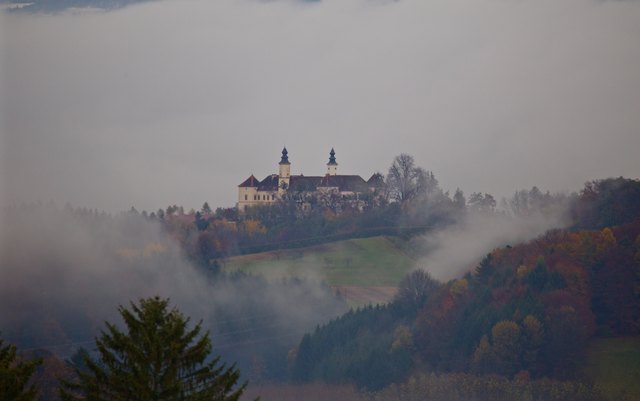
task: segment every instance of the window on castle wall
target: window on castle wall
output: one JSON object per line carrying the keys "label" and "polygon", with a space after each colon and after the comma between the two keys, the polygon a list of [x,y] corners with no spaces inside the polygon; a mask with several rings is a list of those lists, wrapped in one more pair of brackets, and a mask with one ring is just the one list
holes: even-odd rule
{"label": "window on castle wall", "polygon": [[248,200],[248,195],[245,194],[244,199],[245,197],[245,201]]}

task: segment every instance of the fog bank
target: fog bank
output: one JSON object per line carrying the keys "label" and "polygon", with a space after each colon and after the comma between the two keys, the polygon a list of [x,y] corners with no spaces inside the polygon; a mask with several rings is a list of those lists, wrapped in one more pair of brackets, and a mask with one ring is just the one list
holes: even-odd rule
{"label": "fog bank", "polygon": [[558,209],[552,213],[546,214],[536,213],[529,216],[511,216],[504,214],[469,213],[457,223],[418,238],[414,240],[426,255],[417,262],[416,266],[430,272],[435,279],[445,281],[460,277],[467,272],[472,272],[485,255],[497,248],[509,245],[515,245],[533,239],[549,230],[566,227],[569,222],[564,210]]}
{"label": "fog bank", "polygon": [[333,292],[318,281],[301,279],[294,282],[268,281],[260,278],[213,275],[196,268],[183,258],[177,244],[161,230],[160,226],[139,216],[128,214],[110,217],[87,211],[60,210],[50,205],[5,209],[0,239],[0,332],[5,340],[17,344],[21,350],[47,349],[67,357],[79,347],[92,349],[94,337],[104,328],[104,320],[120,323],[116,307],[151,296],[169,297],[174,305],[195,323],[202,319],[204,329],[211,332],[215,353],[221,353],[232,362],[238,362],[245,374],[251,374],[252,361],[277,375],[270,363],[286,369],[286,353],[306,331],[344,312],[347,306],[334,297]]}

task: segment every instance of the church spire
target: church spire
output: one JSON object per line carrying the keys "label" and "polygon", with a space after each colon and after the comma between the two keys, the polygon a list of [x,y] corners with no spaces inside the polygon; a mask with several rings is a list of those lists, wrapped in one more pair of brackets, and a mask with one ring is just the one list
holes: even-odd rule
{"label": "church spire", "polygon": [[335,156],[335,152],[333,148],[332,148],[330,152],[330,156],[328,165],[337,165],[336,159]]}
{"label": "church spire", "polygon": [[279,164],[290,164],[289,160],[288,159],[288,152],[285,146],[282,151],[282,153],[281,160]]}
{"label": "church spire", "polygon": [[282,151],[282,156],[279,165],[278,190],[278,194],[281,195],[288,189],[290,182],[290,173],[291,163],[289,162],[287,150],[285,146]]}
{"label": "church spire", "polygon": [[329,154],[330,155],[329,160],[327,164],[327,175],[337,175],[337,169],[338,163],[336,162],[335,153],[334,149],[332,148]]}

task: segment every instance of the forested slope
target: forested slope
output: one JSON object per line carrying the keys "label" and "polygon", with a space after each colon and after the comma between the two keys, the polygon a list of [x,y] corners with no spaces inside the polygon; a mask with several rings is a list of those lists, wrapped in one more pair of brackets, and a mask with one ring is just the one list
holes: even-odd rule
{"label": "forested slope", "polygon": [[399,296],[390,305],[366,308],[349,313],[305,336],[297,349],[292,374],[299,381],[355,382],[362,387],[378,389],[416,373],[432,372],[436,373],[461,372],[480,374],[496,374],[508,378],[531,378],[580,379],[588,343],[593,337],[640,336],[640,183],[634,180],[612,179],[591,183],[572,201],[573,229],[555,230],[527,243],[496,249],[479,262],[475,270],[458,279],[442,284],[433,283],[428,276],[417,274],[408,277],[399,290]]}

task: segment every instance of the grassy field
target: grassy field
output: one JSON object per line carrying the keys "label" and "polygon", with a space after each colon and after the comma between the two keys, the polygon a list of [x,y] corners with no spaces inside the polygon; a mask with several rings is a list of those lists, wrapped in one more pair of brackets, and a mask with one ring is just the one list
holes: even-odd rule
{"label": "grassy field", "polygon": [[395,288],[403,277],[415,266],[415,261],[402,250],[395,240],[388,237],[372,237],[341,241],[306,248],[283,250],[232,257],[224,261],[223,269],[228,272],[240,271],[272,278],[291,277],[313,277],[326,282],[333,287],[340,290],[349,301],[357,305],[388,301],[393,295]]}
{"label": "grassy field", "polygon": [[622,401],[627,400],[640,401],[640,337],[597,339],[589,346],[587,365],[585,369],[587,374],[610,400]]}

